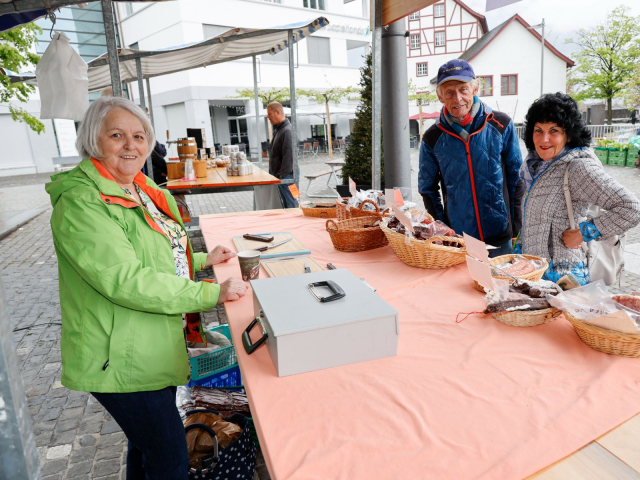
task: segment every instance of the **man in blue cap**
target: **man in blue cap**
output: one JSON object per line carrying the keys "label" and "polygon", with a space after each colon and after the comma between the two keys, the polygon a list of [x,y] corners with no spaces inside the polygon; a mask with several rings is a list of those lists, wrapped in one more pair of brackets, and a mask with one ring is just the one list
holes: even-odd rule
{"label": "man in blue cap", "polygon": [[512,239],[519,233],[521,221],[521,199],[522,189],[518,188],[518,199],[516,193],[522,160],[516,131],[509,116],[501,112],[493,111],[477,98],[479,83],[470,65],[464,60],[454,59],[441,66],[438,72],[436,91],[440,102],[444,104],[439,119],[424,134],[420,152],[418,186],[428,212],[436,219],[442,220],[460,234],[464,232],[497,248],[488,251],[492,257],[509,253],[512,249]]}

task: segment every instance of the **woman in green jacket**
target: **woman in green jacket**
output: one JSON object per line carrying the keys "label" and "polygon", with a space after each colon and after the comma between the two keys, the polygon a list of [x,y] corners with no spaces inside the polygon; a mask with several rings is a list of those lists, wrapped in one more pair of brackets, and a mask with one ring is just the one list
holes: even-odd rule
{"label": "woman in green jacket", "polygon": [[221,303],[238,299],[246,293],[246,284],[233,277],[220,285],[193,281],[194,273],[215,264],[227,261],[236,255],[220,245],[208,254],[193,252],[174,199],[140,171],[155,141],[153,130],[144,112],[130,100],[113,97],[100,97],[90,106],[78,132],[77,149],[84,160],[73,170],[55,175],[46,187],[53,204],[51,226],[58,260],[62,322],[61,352],[63,368],[61,382],[70,389],[90,392],[114,418],[128,437],[127,479],[186,479],[188,462],[184,431],[175,402],[176,387],[189,382],[189,367],[183,331],[183,313],[206,311]]}

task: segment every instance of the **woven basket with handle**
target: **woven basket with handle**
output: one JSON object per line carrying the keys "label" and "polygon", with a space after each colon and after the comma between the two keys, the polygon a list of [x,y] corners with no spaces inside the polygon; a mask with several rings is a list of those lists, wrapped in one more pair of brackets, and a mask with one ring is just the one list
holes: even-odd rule
{"label": "woven basket with handle", "polygon": [[628,357],[640,357],[640,334],[628,334],[599,327],[585,322],[575,317],[569,312],[565,311],[564,316],[573,326],[580,339],[588,346],[598,351],[609,354]]}
{"label": "woven basket with handle", "polygon": [[364,217],[355,218],[339,221],[327,220],[326,225],[326,229],[330,236],[335,249],[347,252],[355,252],[368,250],[382,247],[388,244],[387,239],[379,226],[373,227],[370,226],[379,219],[376,217],[366,216]]}
{"label": "woven basket with handle", "polygon": [[515,311],[494,313],[493,315],[495,319],[507,325],[521,327],[530,327],[544,324],[552,321],[559,316],[562,312],[555,308],[548,308],[548,309],[529,311]]}
{"label": "woven basket with handle", "polygon": [[[492,270],[492,277],[509,281],[509,284],[513,283],[514,279],[525,280],[533,282],[540,281],[548,267],[548,263],[546,260],[539,257],[528,255],[518,255],[531,260],[540,260],[544,261],[544,265],[538,269],[525,275],[510,277],[501,275]],[[516,255],[514,254],[508,254],[489,259],[490,265],[495,266],[512,261]],[[484,293],[485,289],[476,282],[474,282],[477,290]]]}
{"label": "woven basket with handle", "polygon": [[333,204],[324,204],[316,203],[314,208],[308,207],[300,206],[304,216],[322,218],[337,218],[337,207]]}
{"label": "woven basket with handle", "polygon": [[[376,203],[370,200],[364,200],[360,206],[356,208],[354,207],[347,208],[347,204],[338,200],[336,202],[337,216],[338,220],[342,220],[367,216],[371,216],[379,218],[384,214],[380,213],[380,209]],[[375,210],[365,210],[364,206],[368,204],[373,206]],[[390,216],[387,212],[384,216]]]}
{"label": "woven basket with handle", "polygon": [[[419,240],[414,238],[410,238],[407,245],[406,236],[391,229],[387,226],[387,221],[385,218],[381,223],[381,229],[386,236],[395,254],[406,264],[414,267],[432,269],[441,269],[450,267],[465,262],[466,251],[463,239],[444,236],[433,237],[427,240]],[[457,243],[464,246],[461,248],[439,245],[433,242],[448,241]]]}

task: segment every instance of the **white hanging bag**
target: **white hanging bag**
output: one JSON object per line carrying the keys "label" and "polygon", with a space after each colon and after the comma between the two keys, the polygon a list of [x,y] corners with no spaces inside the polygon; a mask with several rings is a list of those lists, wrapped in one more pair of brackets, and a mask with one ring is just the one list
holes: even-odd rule
{"label": "white hanging bag", "polygon": [[89,96],[88,67],[86,63],[69,43],[69,38],[63,33],[55,32],[52,40],[36,66],[36,73],[41,103],[41,119],[67,119],[79,121],[83,119],[85,113],[89,106]]}

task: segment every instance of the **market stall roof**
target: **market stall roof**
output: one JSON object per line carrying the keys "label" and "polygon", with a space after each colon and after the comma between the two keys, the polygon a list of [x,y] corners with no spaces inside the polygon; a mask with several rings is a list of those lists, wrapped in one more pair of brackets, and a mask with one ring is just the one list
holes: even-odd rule
{"label": "market stall roof", "polygon": [[[327,18],[319,17],[313,20],[295,23],[265,29],[233,28],[215,37],[202,41],[151,51],[119,49],[120,73],[122,82],[136,81],[138,77],[136,71],[136,59],[140,59],[142,75],[145,79],[262,54],[276,54],[288,47],[288,31],[293,29],[294,43],[298,42],[329,24]],[[106,54],[89,62],[89,91],[97,91],[112,84]]]}
{"label": "market stall roof", "polygon": [[[434,119],[439,117],[440,116],[440,112],[435,112],[429,113],[423,112],[422,115],[422,119]],[[418,120],[420,119],[420,115],[419,113],[409,117],[409,120]]]}
{"label": "market stall roof", "polygon": [[[88,0],[0,0],[0,32],[12,29],[17,27],[34,21],[47,15],[48,9],[55,10],[66,6],[85,3]],[[127,0],[126,1],[137,2],[164,1],[167,0]],[[112,0],[115,1],[125,1],[125,0]]]}

